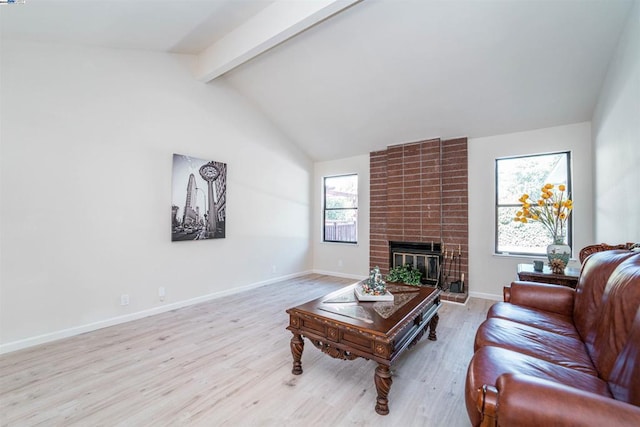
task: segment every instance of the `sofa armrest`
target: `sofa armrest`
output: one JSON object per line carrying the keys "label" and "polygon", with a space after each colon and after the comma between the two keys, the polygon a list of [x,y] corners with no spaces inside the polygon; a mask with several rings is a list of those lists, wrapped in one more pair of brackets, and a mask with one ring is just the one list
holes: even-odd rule
{"label": "sofa armrest", "polygon": [[573,310],[575,290],[565,286],[522,281],[513,281],[510,287],[503,291],[506,302],[569,316],[573,315]]}
{"label": "sofa armrest", "polygon": [[496,386],[484,386],[480,391],[478,398],[478,409],[482,414],[482,426],[492,425],[503,426],[517,425],[522,426],[539,426],[543,425],[566,426],[572,425],[589,426],[615,425],[620,426],[640,426],[640,408],[631,404],[550,381],[523,374],[504,374],[498,377]]}

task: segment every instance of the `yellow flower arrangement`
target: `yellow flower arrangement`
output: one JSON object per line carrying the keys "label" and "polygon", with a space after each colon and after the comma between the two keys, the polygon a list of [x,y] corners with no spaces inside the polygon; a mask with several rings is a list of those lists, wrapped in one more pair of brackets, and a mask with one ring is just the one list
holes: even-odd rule
{"label": "yellow flower arrangement", "polygon": [[561,243],[566,233],[566,223],[573,208],[573,201],[565,196],[566,186],[562,184],[558,185],[558,192],[554,193],[554,185],[547,183],[542,187],[540,197],[535,203],[531,201],[529,194],[523,194],[518,201],[522,204],[521,210],[517,211],[514,221],[524,223],[531,221],[539,221],[549,231],[555,243]]}

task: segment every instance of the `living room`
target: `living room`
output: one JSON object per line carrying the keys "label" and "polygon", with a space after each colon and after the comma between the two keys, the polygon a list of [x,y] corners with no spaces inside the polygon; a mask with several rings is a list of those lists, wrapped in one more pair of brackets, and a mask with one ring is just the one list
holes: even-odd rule
{"label": "living room", "polygon": [[[97,19],[114,7],[106,3],[31,2],[1,6],[1,247],[0,352],[10,354],[126,322],[147,321],[154,315],[248,292],[309,275],[327,275],[351,282],[366,277],[370,268],[370,153],[403,143],[463,137],[468,138],[468,242],[462,251],[468,263],[467,281],[470,300],[502,300],[502,287],[514,280],[517,265],[531,258],[495,255],[495,160],[503,157],[562,151],[572,152],[574,264],[578,249],[593,243],[640,242],[640,201],[632,195],[637,185],[640,96],[638,83],[640,14],[638,1],[566,2],[456,2],[447,7],[441,2],[407,2],[402,8],[381,0],[356,2],[214,80],[195,78],[199,54],[155,50],[152,44],[179,45],[180,36],[149,31],[162,25],[162,16],[147,22],[153,2],[122,2],[110,26]],[[170,242],[171,156],[175,153],[224,162],[228,165],[227,237],[194,242]],[[322,242],[322,177],[357,173],[359,192],[357,245]],[[522,36],[515,45],[506,44],[515,25],[548,33],[549,37]],[[502,5],[501,14],[520,20],[490,29],[483,20]],[[138,36],[144,48],[133,48],[132,29],[146,27]],[[165,1],[163,17],[181,16],[183,5],[168,10]],[[426,29],[445,34],[434,47],[425,42],[435,36]],[[96,32],[112,44],[91,45]],[[407,84],[419,81],[414,74],[423,75],[425,88]],[[437,27],[439,12],[452,20]],[[379,41],[404,36],[399,45]],[[232,13],[220,9],[217,13],[229,21]],[[568,36],[560,39],[561,29],[572,28]],[[418,69],[411,76],[397,70]],[[266,7],[258,4],[250,17]],[[423,44],[406,42],[418,36]],[[440,91],[448,78],[454,82]]]}

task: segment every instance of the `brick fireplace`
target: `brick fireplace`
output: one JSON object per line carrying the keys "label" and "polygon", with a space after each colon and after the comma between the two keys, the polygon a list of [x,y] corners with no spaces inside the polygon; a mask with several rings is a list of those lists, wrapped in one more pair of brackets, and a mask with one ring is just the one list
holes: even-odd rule
{"label": "brick fireplace", "polygon": [[[442,299],[463,302],[468,298],[468,193],[467,138],[447,140],[433,139],[420,142],[390,146],[385,150],[370,153],[370,266],[379,266],[383,273],[387,273],[390,267],[390,242],[407,242],[431,244],[435,242],[444,254],[453,254],[457,259],[457,270],[460,276],[464,274],[464,293],[444,292]],[[440,284],[446,284],[441,275]]]}

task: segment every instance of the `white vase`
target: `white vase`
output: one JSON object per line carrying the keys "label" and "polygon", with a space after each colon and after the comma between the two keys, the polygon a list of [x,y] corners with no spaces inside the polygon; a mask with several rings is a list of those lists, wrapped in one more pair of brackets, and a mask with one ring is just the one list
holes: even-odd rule
{"label": "white vase", "polygon": [[560,236],[554,239],[554,243],[547,246],[547,256],[550,264],[553,259],[558,259],[562,260],[566,267],[571,256],[571,247],[567,244],[564,243],[564,236]]}

